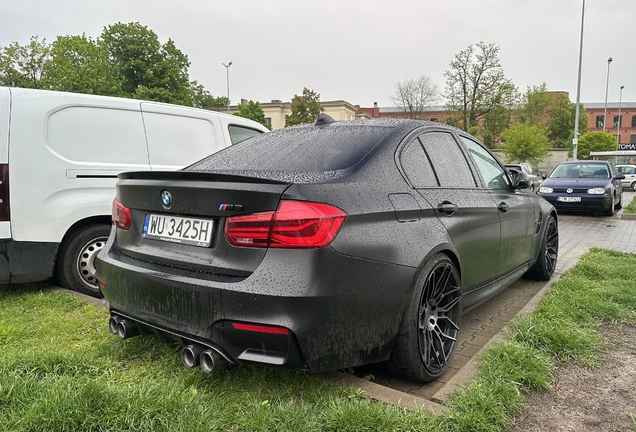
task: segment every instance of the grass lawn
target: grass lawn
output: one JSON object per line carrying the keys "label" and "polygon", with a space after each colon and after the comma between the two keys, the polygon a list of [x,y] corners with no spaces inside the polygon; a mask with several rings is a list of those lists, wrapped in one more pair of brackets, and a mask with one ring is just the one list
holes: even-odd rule
{"label": "grass lawn", "polygon": [[630,202],[631,203],[624,208],[624,213],[629,214],[636,214],[636,199],[634,199]]}
{"label": "grass lawn", "polygon": [[523,393],[549,388],[553,370],[560,362],[574,360],[593,367],[598,361],[597,354],[607,347],[595,329],[604,322],[636,322],[636,255],[595,249],[583,257],[580,263],[552,287],[535,313],[515,322],[510,338],[489,351],[485,357],[478,377],[448,401],[449,415],[440,418],[426,412],[413,412],[369,400],[359,391],[339,387],[309,374],[258,367],[237,366],[214,375],[206,375],[200,369],[188,370],[180,362],[180,346],[160,344],[155,337],[143,336],[121,341],[108,332],[107,312],[66,294],[42,292],[30,286],[0,287],[0,431],[319,431],[502,431],[510,424],[510,418],[523,407]]}

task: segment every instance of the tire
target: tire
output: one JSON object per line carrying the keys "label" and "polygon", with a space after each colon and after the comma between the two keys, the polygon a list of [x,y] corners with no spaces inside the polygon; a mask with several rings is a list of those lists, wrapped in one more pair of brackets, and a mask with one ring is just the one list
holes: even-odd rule
{"label": "tire", "polygon": [[550,215],[547,220],[546,226],[543,237],[539,253],[534,265],[526,274],[527,277],[537,280],[549,280],[554,274],[558,257],[558,225],[554,216]]}
{"label": "tire", "polygon": [[94,259],[104,246],[109,235],[111,226],[104,224],[95,224],[80,228],[68,237],[61,246],[58,255],[56,269],[56,277],[58,282],[62,287],[96,297],[102,297],[95,276]]}
{"label": "tire", "polygon": [[616,196],[612,195],[612,199],[610,204],[608,208],[604,211],[604,214],[607,216],[614,216],[615,210],[615,197]]}
{"label": "tire", "polygon": [[636,191],[636,182],[635,182],[631,184],[631,189],[634,191]]}
{"label": "tire", "polygon": [[618,203],[615,205],[615,209],[618,210],[622,209],[623,205],[623,196],[621,192],[621,196]]}
{"label": "tire", "polygon": [[446,370],[454,355],[460,330],[461,314],[461,287],[459,275],[452,261],[445,254],[437,254],[428,261],[422,270],[418,279],[410,302],[404,314],[387,366],[391,373],[404,379],[416,382],[430,382],[442,375]]}

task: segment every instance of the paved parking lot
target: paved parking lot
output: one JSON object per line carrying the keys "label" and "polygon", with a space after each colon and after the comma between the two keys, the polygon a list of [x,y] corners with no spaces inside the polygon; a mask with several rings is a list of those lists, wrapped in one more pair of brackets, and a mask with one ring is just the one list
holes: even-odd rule
{"label": "paved parking lot", "polygon": [[[376,367],[356,368],[355,377],[339,372],[325,374],[326,378],[348,385],[362,388],[371,397],[391,403],[397,403],[409,407],[424,407],[437,412],[444,411],[440,403],[447,399],[448,395],[467,382],[476,371],[480,352],[496,341],[503,339],[506,332],[502,332],[510,320],[520,313],[531,311],[554,280],[577,263],[581,256],[592,247],[599,247],[636,253],[636,220],[622,219],[622,210],[613,217],[598,216],[579,214],[559,214],[559,256],[555,278],[548,282],[539,282],[522,279],[463,317],[462,328],[457,351],[447,373],[434,382],[422,385],[405,381],[392,377]],[[625,192],[624,202],[625,206],[636,196],[636,192]],[[371,377],[371,380],[363,380],[356,377]]]}

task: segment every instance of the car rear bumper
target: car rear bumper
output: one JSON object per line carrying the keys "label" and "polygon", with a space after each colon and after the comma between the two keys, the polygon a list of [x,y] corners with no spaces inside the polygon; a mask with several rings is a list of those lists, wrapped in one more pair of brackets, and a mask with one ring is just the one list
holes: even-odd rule
{"label": "car rear bumper", "polygon": [[[126,317],[142,325],[142,329],[186,343],[196,342],[214,348],[233,363],[259,363],[318,372],[377,362],[387,359],[401,320],[401,313],[408,297],[415,269],[344,256],[339,254],[329,247],[315,250],[269,250],[261,266],[247,278],[221,278],[217,275],[173,269],[123,256],[112,251],[110,245],[96,258],[97,278],[101,282],[105,303],[112,314]],[[237,330],[234,323],[290,329],[288,335],[270,334]]]}

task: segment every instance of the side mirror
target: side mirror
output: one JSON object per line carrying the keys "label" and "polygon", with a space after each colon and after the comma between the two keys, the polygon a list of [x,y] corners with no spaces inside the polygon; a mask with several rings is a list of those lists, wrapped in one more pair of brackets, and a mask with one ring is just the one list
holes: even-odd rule
{"label": "side mirror", "polygon": [[528,180],[524,178],[519,170],[511,168],[508,168],[508,170],[512,183],[513,188],[518,189],[522,189],[531,187],[528,181]]}
{"label": "side mirror", "polygon": [[542,174],[541,177],[543,180],[547,179],[547,175],[546,174]]}

